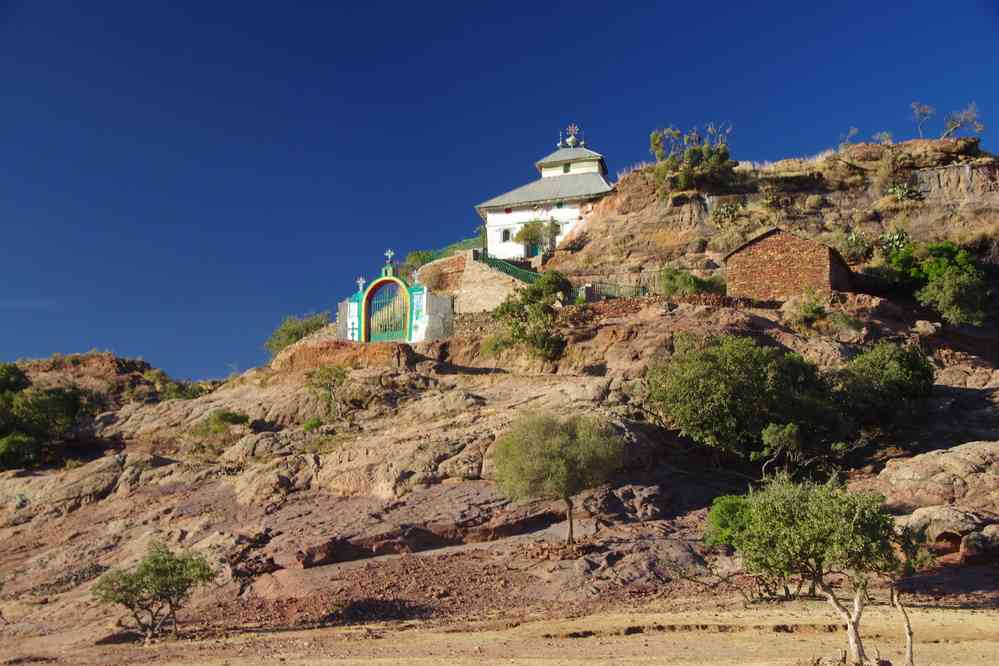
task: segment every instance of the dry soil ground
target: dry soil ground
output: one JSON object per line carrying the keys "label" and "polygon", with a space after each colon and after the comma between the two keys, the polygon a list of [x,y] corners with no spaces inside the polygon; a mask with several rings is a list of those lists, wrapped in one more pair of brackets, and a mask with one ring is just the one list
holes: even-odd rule
{"label": "dry soil ground", "polygon": [[[307,630],[248,632],[215,638],[168,641],[153,645],[67,646],[56,651],[36,640],[0,647],[0,664],[71,664],[75,666],[166,664],[194,666],[305,666],[362,664],[526,664],[551,666],[574,664],[790,665],[809,658],[835,655],[843,648],[845,637],[824,601],[808,601],[747,609],[736,598],[701,598],[656,600],[634,608],[561,619],[525,616],[502,616],[495,620],[442,626],[420,621],[381,623]],[[921,607],[911,609],[919,665],[999,664],[999,612],[993,609]],[[863,627],[867,649],[900,664],[902,644],[898,612],[878,604],[866,612]]]}

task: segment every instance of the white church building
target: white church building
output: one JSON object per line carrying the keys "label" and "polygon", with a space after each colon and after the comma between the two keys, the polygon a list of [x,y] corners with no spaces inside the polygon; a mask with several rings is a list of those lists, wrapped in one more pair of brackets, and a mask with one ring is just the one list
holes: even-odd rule
{"label": "white church building", "polygon": [[555,151],[534,164],[541,175],[537,180],[490,199],[476,206],[476,210],[485,223],[488,255],[501,259],[523,259],[538,255],[543,250],[538,246],[526,246],[514,240],[519,230],[531,221],[556,222],[560,228],[555,243],[561,242],[592,208],[595,201],[614,189],[606,179],[607,169],[602,155],[586,147],[585,141],[578,138],[579,128],[570,124],[565,141],[561,137]]}

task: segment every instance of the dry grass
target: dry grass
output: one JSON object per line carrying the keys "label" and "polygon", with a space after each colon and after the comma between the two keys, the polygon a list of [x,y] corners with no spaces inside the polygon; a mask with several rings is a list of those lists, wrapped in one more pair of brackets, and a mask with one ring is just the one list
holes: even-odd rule
{"label": "dry grass", "polygon": [[815,155],[796,158],[789,158],[776,161],[741,161],[735,171],[763,174],[783,174],[798,173],[816,170],[821,162],[830,156],[836,154],[836,150],[828,149]]}

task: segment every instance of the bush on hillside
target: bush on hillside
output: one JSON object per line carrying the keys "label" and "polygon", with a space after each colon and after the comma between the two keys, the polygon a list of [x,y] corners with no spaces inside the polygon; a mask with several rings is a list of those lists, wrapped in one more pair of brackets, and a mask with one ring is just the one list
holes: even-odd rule
{"label": "bush on hillside", "polygon": [[347,367],[340,365],[327,365],[309,372],[307,376],[307,386],[311,393],[317,397],[323,404],[328,414],[338,419],[342,418],[346,404],[341,391],[349,378],[350,372]]}
{"label": "bush on hillside", "polygon": [[934,381],[934,369],[930,360],[917,345],[898,345],[884,341],[876,344],[873,348],[854,357],[838,375],[837,384],[844,411],[859,419],[871,422],[882,422],[889,419],[891,415],[911,409],[930,395]]}
{"label": "bush on hillside", "polygon": [[727,187],[736,180],[735,167],[739,164],[730,159],[728,144],[731,126],[708,124],[702,132],[696,128],[686,133],[672,126],[654,130],[650,135],[650,151],[655,157],[657,163],[654,168],[655,179],[658,187],[663,190],[685,190],[698,188]]}
{"label": "bush on hillside", "polygon": [[708,279],[701,278],[687,271],[666,267],[660,272],[660,287],[662,295],[667,297],[688,296],[703,293],[725,294],[725,282],[719,275]]}
{"label": "bush on hillside", "polygon": [[0,393],[7,392],[18,392],[30,387],[30,381],[24,371],[14,363],[4,363],[0,365]]}
{"label": "bush on hillside", "polygon": [[648,370],[649,399],[668,424],[698,443],[748,458],[757,456],[764,451],[760,433],[771,423],[797,423],[808,440],[818,442],[833,434],[835,420],[828,394],[828,387],[815,366],[796,355],[757,345],[748,338],[722,336],[706,341],[704,345],[677,350],[668,362],[653,366]]}
{"label": "bush on hillside", "polygon": [[244,425],[248,424],[250,420],[248,416],[238,412],[223,409],[219,409],[211,412],[208,417],[196,425],[191,431],[195,436],[208,438],[228,434],[232,426]]}
{"label": "bush on hillside", "polygon": [[264,346],[273,357],[290,345],[321,329],[330,323],[330,314],[327,310],[319,313],[305,315],[301,317],[290,316],[285,319],[266,341]]}
{"label": "bush on hillside", "polygon": [[160,543],[152,542],[146,556],[131,570],[113,570],[103,575],[94,586],[92,593],[101,604],[118,604],[128,609],[138,628],[148,641],[164,632],[168,626],[177,634],[177,612],[190,598],[196,588],[211,583],[216,574],[203,556],[186,553],[176,554]]}
{"label": "bush on hillside", "polygon": [[984,325],[989,301],[989,290],[987,282],[981,273],[950,269],[930,279],[927,284],[916,293],[916,298],[920,303],[936,310],[945,321],[954,325],[967,324],[978,326]]}
{"label": "bush on hillside", "polygon": [[555,303],[568,304],[573,302],[573,287],[565,276],[555,271],[546,271],[534,283],[527,285],[508,297],[494,312],[493,316],[506,325],[506,332],[502,337],[512,345],[523,344],[534,354],[547,360],[553,360],[561,355],[565,345],[565,339],[555,332],[556,312]]}
{"label": "bush on hillside", "polygon": [[748,521],[748,504],[746,496],[730,495],[724,495],[715,498],[712,502],[711,508],[708,514],[704,538],[706,544],[711,546],[718,545],[734,546],[739,538],[739,534],[745,529]]}
{"label": "bush on hillside", "polygon": [[0,437],[0,470],[7,469],[18,469],[32,467],[40,461],[41,448],[37,439],[24,433],[14,432]]}
{"label": "bush on hillside", "polygon": [[565,502],[569,527],[567,541],[573,543],[573,496],[585,490],[604,483],[622,463],[624,445],[622,439],[606,424],[596,419],[576,416],[563,419],[546,415],[530,415],[519,418],[496,442],[496,479],[502,492],[512,499],[556,499]]}
{"label": "bush on hillside", "polygon": [[990,292],[986,277],[972,254],[949,241],[914,246],[905,235],[898,238],[889,246],[885,246],[886,264],[883,275],[898,284],[914,290],[917,300],[937,311],[945,321],[956,325],[963,324],[982,325],[985,321]]}

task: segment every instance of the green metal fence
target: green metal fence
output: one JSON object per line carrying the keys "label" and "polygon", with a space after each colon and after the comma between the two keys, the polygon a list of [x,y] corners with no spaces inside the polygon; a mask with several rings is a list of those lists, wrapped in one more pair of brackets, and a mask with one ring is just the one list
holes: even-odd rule
{"label": "green metal fence", "polygon": [[475,253],[475,259],[509,276],[529,284],[533,283],[541,277],[538,273],[519,268],[508,262],[485,255],[481,253]]}

